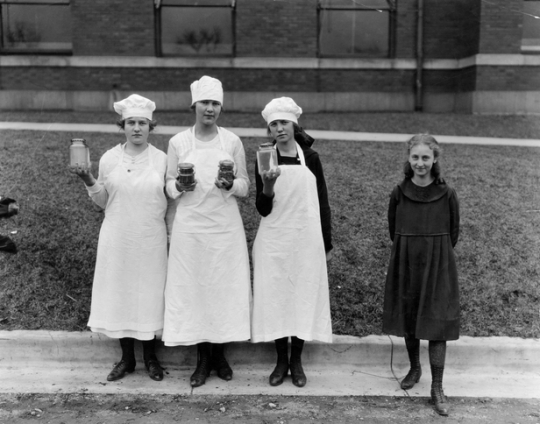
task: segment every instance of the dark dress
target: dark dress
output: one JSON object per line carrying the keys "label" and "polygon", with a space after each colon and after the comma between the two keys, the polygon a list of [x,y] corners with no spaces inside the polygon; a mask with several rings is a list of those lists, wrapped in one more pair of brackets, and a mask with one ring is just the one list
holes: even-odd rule
{"label": "dark dress", "polygon": [[407,177],[402,183],[395,187],[391,195],[388,213],[390,236],[393,242],[386,282],[383,318],[383,332],[397,336],[415,337],[419,339],[445,341],[458,339],[460,322],[459,292],[457,272],[453,248],[457,243],[459,231],[459,206],[456,193],[441,180],[436,181],[425,187],[417,186]]}

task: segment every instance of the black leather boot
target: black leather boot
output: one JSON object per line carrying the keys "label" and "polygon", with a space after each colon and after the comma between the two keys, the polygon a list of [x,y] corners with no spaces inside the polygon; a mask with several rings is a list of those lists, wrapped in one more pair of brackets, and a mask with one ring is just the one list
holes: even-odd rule
{"label": "black leather boot", "polygon": [[115,381],[123,378],[127,374],[131,373],[135,370],[136,363],[134,351],[134,338],[121,338],[119,340],[122,351],[122,356],[121,360],[117,363],[115,365],[107,377],[107,381]]}
{"label": "black leather boot", "polygon": [[198,387],[204,385],[207,377],[208,377],[211,371],[211,344],[208,342],[197,344],[197,367],[190,379],[190,383],[192,387]]}
{"label": "black leather boot", "polygon": [[419,381],[422,374],[420,362],[420,342],[418,339],[411,337],[405,337],[406,345],[411,367],[408,373],[402,381],[401,384],[401,388],[404,390],[408,390],[414,387],[415,384]]}
{"label": "black leather boot", "polygon": [[435,411],[440,415],[445,416],[449,416],[449,407],[446,396],[444,394],[442,385],[446,350],[446,341],[429,341],[429,351],[431,371],[432,375],[431,396]]}
{"label": "black leather boot", "polygon": [[269,382],[271,386],[277,386],[282,384],[285,377],[287,376],[289,368],[288,351],[288,337],[283,338],[275,340],[275,346],[277,354],[277,363],[275,368],[271,374],[269,378]]}
{"label": "black leather boot", "polygon": [[155,347],[156,339],[142,341],[143,349],[143,357],[146,368],[149,376],[152,380],[159,381],[163,380],[163,369],[160,364],[155,354]]}
{"label": "black leather boot", "polygon": [[301,361],[301,356],[304,344],[304,340],[300,339],[296,337],[291,337],[291,348],[290,369],[292,380],[294,385],[298,387],[304,387],[307,382],[307,378],[304,372]]}
{"label": "black leather boot", "polygon": [[[445,395],[442,386],[442,376],[445,368],[431,366],[431,368],[433,379],[431,387],[431,398],[434,406],[434,410],[440,415],[445,416],[449,416],[449,406]],[[435,380],[440,378],[440,381]]]}
{"label": "black leather boot", "polygon": [[218,377],[226,381],[230,381],[233,375],[233,371],[226,359],[224,355],[224,344],[212,344],[212,369],[216,370]]}

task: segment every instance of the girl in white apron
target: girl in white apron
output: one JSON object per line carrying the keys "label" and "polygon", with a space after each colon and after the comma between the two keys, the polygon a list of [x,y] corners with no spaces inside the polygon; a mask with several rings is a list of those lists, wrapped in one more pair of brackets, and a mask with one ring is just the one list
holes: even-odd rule
{"label": "girl in white apron", "polygon": [[[218,377],[230,381],[233,372],[224,355],[223,343],[248,340],[250,336],[251,291],[248,253],[243,224],[235,197],[247,197],[249,185],[243,146],[238,136],[216,125],[223,102],[223,90],[220,82],[206,75],[191,85],[192,105],[196,115],[196,123],[194,127],[176,135],[169,141],[167,180],[167,191],[171,198],[176,199],[177,207],[171,229],[168,269],[165,297],[165,316],[163,338],[166,346],[197,345],[197,367],[190,380],[191,387],[203,386],[212,369],[216,369]],[[196,183],[192,185],[180,184],[177,171],[178,165],[187,163],[194,165]],[[218,177],[219,163],[226,160],[234,162],[235,177],[231,180]]]}
{"label": "girl in white apron", "polygon": [[[268,132],[274,138],[277,151],[279,168],[259,173],[256,165],[257,200],[255,205],[262,217],[253,248],[254,284],[254,298],[251,342],[261,342],[274,340],[277,353],[277,364],[268,381],[273,387],[281,384],[290,370],[293,384],[301,388],[308,382],[301,363],[301,356],[305,340],[317,340],[331,343],[332,336],[327,270],[326,263],[332,249],[331,236],[330,211],[323,171],[318,154],[310,147],[313,141],[298,125],[297,119],[303,111],[291,98],[283,97],[271,101],[261,113],[268,124]],[[291,355],[288,359],[288,340],[291,336]]]}
{"label": "girl in white apron", "polygon": [[163,380],[163,372],[155,354],[155,339],[163,329],[164,295],[167,261],[167,237],[165,221],[167,202],[164,191],[166,164],[166,154],[148,143],[148,134],[157,125],[151,118],[156,103],[135,94],[119,102],[114,103],[114,108],[122,116],[118,124],[125,131],[126,143],[115,147],[104,154],[100,160],[98,180],[94,179],[89,167],[79,166],[70,169],[82,178],[93,201],[105,210],[105,216],[100,232],[92,294],[91,311],[88,326],[94,331],[119,339],[123,356],[107,377],[108,381],[118,380],[135,370],[134,339],[142,340],[144,361],[150,378],[157,381]]}

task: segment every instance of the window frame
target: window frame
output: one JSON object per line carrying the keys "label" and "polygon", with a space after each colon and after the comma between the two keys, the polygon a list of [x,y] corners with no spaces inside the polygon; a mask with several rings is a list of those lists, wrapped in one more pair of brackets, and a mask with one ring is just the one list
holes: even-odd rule
{"label": "window frame", "polygon": [[[522,26],[523,30],[522,31],[520,49],[522,53],[529,54],[540,54],[540,37],[532,40],[537,40],[537,44],[531,45],[527,44],[527,45],[523,44],[524,40],[523,34],[525,29],[525,23],[523,22]],[[527,12],[523,12],[523,20],[531,18],[532,19],[538,20],[538,18],[534,18]],[[523,0],[523,3],[531,2],[536,2],[540,4],[540,0]],[[540,14],[540,7],[539,9],[539,16]]]}
{"label": "window frame", "polygon": [[[72,28],[70,31],[71,36],[70,43],[71,47],[64,49],[54,49],[32,48],[11,48],[6,46],[4,42],[4,23],[3,14],[4,6],[14,5],[31,6],[67,6],[70,18],[72,19],[71,10],[72,0],[0,0],[0,55],[33,55],[40,54],[69,56],[73,54],[73,37]],[[70,22],[72,25],[72,20]]]}
{"label": "window frame", "polygon": [[361,5],[355,7],[324,5],[323,3],[333,0],[318,0],[317,7],[317,58],[346,59],[366,59],[389,58],[395,58],[396,46],[396,28],[397,6],[397,0],[385,0],[387,4],[387,7],[383,9],[388,13],[388,39],[387,54],[383,56],[355,55],[339,55],[323,54],[321,50],[321,39],[320,35],[322,30],[322,11],[366,11],[381,10],[380,7]]}
{"label": "window frame", "polygon": [[[224,0],[223,3],[227,2],[228,4],[219,5],[213,4],[196,4],[192,5],[186,4],[178,4],[176,5],[166,4],[165,7],[170,8],[231,8],[231,20],[232,46],[231,53],[211,55],[199,55],[195,54],[191,55],[179,55],[163,54],[163,39],[162,35],[163,31],[161,18],[164,0],[154,0],[155,2],[154,14],[155,32],[155,52],[157,57],[176,58],[199,58],[203,57],[212,58],[227,58],[236,57],[236,0]],[[193,0],[194,3],[198,3],[198,1]]]}

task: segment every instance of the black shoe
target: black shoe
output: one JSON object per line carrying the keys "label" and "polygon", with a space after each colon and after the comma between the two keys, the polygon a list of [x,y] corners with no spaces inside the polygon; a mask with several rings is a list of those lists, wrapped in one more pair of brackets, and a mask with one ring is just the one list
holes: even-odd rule
{"label": "black shoe", "polygon": [[212,368],[217,372],[218,377],[226,381],[230,381],[231,380],[233,375],[233,371],[232,369],[225,358],[226,357],[223,357],[219,358],[213,358],[213,364]]}
{"label": "black shoe", "polygon": [[288,375],[289,365],[288,363],[284,362],[278,362],[275,368],[271,374],[269,378],[269,384],[272,386],[277,386],[282,384],[284,380],[284,378]]}
{"label": "black shoe", "polygon": [[192,375],[190,379],[190,383],[192,387],[198,387],[204,385],[206,381],[206,379],[209,375],[211,370],[208,364],[200,364],[196,369]]}
{"label": "black shoe", "polygon": [[401,389],[406,390],[412,389],[416,383],[418,383],[422,374],[421,368],[419,367],[417,368],[411,368],[408,373],[402,381],[401,384]]}
{"label": "black shoe", "polygon": [[129,363],[123,360],[121,360],[114,366],[112,370],[107,377],[107,381],[115,381],[123,378],[125,375],[133,372],[135,368],[136,363]]}
{"label": "black shoe", "polygon": [[436,387],[431,389],[431,398],[434,406],[434,410],[441,416],[449,416],[449,406],[447,402],[446,396],[444,394],[442,387]]}
{"label": "black shoe", "polygon": [[202,344],[198,346],[198,360],[197,367],[190,379],[190,383],[192,387],[198,387],[204,385],[207,377],[208,377],[211,371],[211,360],[210,351],[208,345]]}
{"label": "black shoe", "polygon": [[145,361],[145,365],[148,372],[149,377],[153,380],[158,381],[162,381],[164,376],[163,373],[163,369],[157,359],[151,359],[147,361]]}
{"label": "black shoe", "polygon": [[294,360],[291,357],[290,368],[291,376],[293,384],[298,387],[304,387],[307,382],[307,378],[304,372],[300,359]]}

